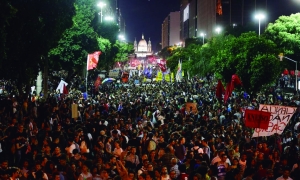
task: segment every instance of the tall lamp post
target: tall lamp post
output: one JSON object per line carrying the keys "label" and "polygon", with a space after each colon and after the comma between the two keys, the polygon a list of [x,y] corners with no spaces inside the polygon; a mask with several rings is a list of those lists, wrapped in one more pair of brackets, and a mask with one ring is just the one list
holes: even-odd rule
{"label": "tall lamp post", "polygon": [[255,15],[255,19],[257,19],[259,24],[259,37],[260,35],[260,31],[261,27],[260,29],[261,20],[265,19],[265,15],[261,13]]}
{"label": "tall lamp post", "polygon": [[202,36],[203,43],[204,45],[204,36],[207,34],[201,33],[200,34],[201,38]]}
{"label": "tall lamp post", "polygon": [[101,24],[103,20],[103,14],[102,10],[105,5],[106,7],[106,4],[102,2],[100,2],[96,5],[99,7],[100,7],[100,14],[101,18],[100,16],[101,20]]}
{"label": "tall lamp post", "polygon": [[296,79],[295,86],[296,91],[298,94],[298,82],[297,78],[298,74],[297,63],[297,61],[287,57],[282,54],[284,53],[281,53],[277,56],[279,56],[281,62],[283,59],[283,58],[287,59],[295,63],[296,64],[295,75],[295,81]]}

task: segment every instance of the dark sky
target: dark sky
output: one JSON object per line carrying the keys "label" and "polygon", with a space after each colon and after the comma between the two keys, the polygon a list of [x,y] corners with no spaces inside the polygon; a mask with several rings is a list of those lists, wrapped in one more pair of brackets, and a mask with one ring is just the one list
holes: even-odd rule
{"label": "dark sky", "polygon": [[[137,41],[141,40],[142,32],[148,42],[149,37],[151,38],[153,49],[157,50],[156,45],[161,42],[161,25],[170,12],[179,11],[180,9],[180,0],[119,0],[119,6],[126,23],[126,37],[128,42],[133,42],[136,36]],[[300,12],[300,0],[256,0],[257,7],[257,11],[261,9],[265,11],[265,5],[267,1],[267,21],[272,23],[276,19],[281,15],[289,15],[292,13]],[[253,10],[254,11],[254,4],[255,0],[244,0],[245,4],[245,13],[249,14],[245,15],[249,21]],[[222,6],[226,6],[226,1],[230,0],[221,0],[225,4]],[[241,2],[241,0],[232,0],[232,2],[237,1]]]}
{"label": "dark sky", "polygon": [[138,42],[141,38],[143,33],[147,41],[151,38],[153,48],[155,48],[157,44],[161,42],[161,27],[163,20],[167,17],[170,12],[179,11],[180,9],[180,0],[119,0],[119,6],[126,23],[126,37],[127,41],[133,42],[135,37]]}

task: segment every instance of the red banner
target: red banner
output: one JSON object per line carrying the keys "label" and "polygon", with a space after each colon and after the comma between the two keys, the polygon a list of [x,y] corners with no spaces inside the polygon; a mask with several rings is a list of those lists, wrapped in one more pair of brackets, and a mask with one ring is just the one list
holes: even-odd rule
{"label": "red banner", "polygon": [[256,110],[252,110],[246,109],[245,114],[245,126],[248,127],[253,128],[268,129],[269,121],[270,121],[271,113],[269,112],[262,111]]}
{"label": "red banner", "polygon": [[101,82],[102,82],[100,77],[98,76],[94,84],[95,88],[95,91],[98,91],[100,84],[101,86]]}

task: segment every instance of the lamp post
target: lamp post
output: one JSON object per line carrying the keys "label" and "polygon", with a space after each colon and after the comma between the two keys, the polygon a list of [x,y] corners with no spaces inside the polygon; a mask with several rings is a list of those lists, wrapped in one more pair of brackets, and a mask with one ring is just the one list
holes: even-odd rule
{"label": "lamp post", "polygon": [[217,34],[220,34],[221,30],[221,27],[217,27],[216,30]]}
{"label": "lamp post", "polygon": [[204,36],[207,34],[201,33],[200,34],[201,38],[202,36],[203,43],[204,45]]}
{"label": "lamp post", "polygon": [[295,86],[296,91],[298,94],[298,82],[297,78],[298,74],[297,63],[297,61],[292,59],[282,55],[284,54],[282,53],[279,54],[279,57],[281,62],[283,58],[287,59],[295,63],[296,64],[295,75],[295,81],[296,79]]}
{"label": "lamp post", "polygon": [[100,7],[100,14],[101,18],[100,16],[101,20],[101,24],[103,20],[103,14],[102,9],[105,5],[106,7],[106,4],[102,2],[100,2],[96,5],[99,7]]}
{"label": "lamp post", "polygon": [[257,19],[259,24],[259,37],[260,35],[260,29],[261,19],[262,21],[265,17],[265,15],[261,13],[255,15],[255,19]]}

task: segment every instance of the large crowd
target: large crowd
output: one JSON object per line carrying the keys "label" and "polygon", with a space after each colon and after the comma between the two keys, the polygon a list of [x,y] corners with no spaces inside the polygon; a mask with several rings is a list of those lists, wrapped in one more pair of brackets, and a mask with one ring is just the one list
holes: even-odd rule
{"label": "large crowd", "polygon": [[[201,79],[196,77],[180,82],[142,82],[137,85],[130,81],[127,85],[111,82],[100,85],[98,92],[92,89],[85,98],[78,92],[81,82],[77,77],[70,84],[69,95],[61,95],[54,90],[58,82],[48,83],[52,86],[47,98],[38,97],[38,93],[27,96],[17,92],[14,83],[10,81],[1,81],[0,122],[0,178],[4,180],[11,179],[29,180],[33,179],[82,180],[106,180],[110,179],[121,180],[235,180],[279,180],[300,179],[300,167],[298,125],[299,115],[298,110],[293,116],[289,124],[282,135],[275,135],[267,137],[252,138],[253,129],[245,127],[242,109],[249,107],[257,109],[260,104],[272,104],[292,106],[298,101],[297,96],[291,98],[272,89],[266,90],[258,94],[245,96],[243,92],[235,91],[226,103],[218,100],[215,96],[217,82],[211,75]],[[72,119],[72,104],[78,104],[78,117]],[[197,103],[197,111],[193,111],[191,107],[186,107],[187,102]]]}

